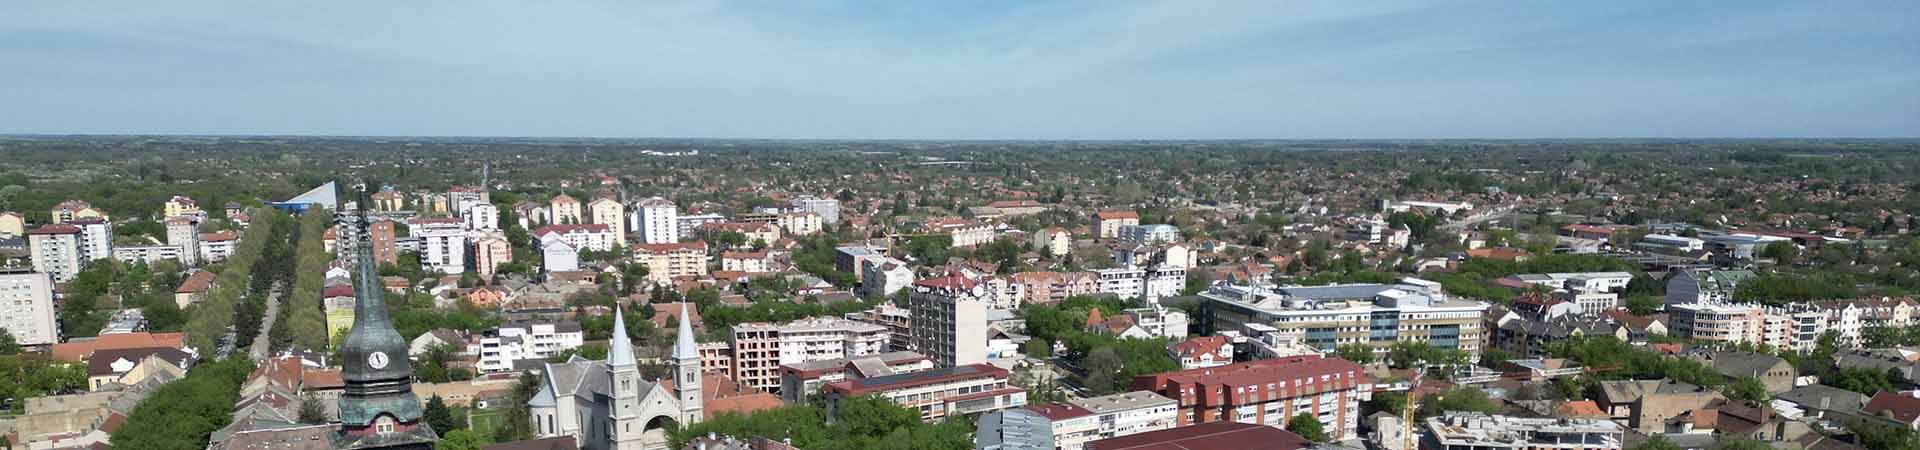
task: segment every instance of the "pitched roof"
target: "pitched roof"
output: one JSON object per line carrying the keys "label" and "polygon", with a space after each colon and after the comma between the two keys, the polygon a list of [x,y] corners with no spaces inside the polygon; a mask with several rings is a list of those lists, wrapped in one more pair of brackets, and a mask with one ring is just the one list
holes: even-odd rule
{"label": "pitched roof", "polygon": [[1223,336],[1197,336],[1175,343],[1168,346],[1168,351],[1177,356],[1189,356],[1202,354],[1215,353],[1228,344],[1228,339]]}
{"label": "pitched roof", "polygon": [[151,347],[164,347],[181,348],[185,333],[140,333],[119,333],[104,335],[92,340],[79,342],[57,343],[53,345],[52,353],[55,359],[71,362],[82,362],[100,350]]}
{"label": "pitched roof", "polygon": [[1879,391],[1867,402],[1864,412],[1871,415],[1891,418],[1902,423],[1912,424],[1920,419],[1920,399],[1912,395],[1906,395],[1893,391]]}
{"label": "pitched roof", "polygon": [[179,349],[170,347],[146,347],[142,348],[109,349],[96,351],[89,360],[88,371],[89,376],[97,376],[122,373],[113,369],[112,364],[123,359],[137,364],[148,356],[157,356],[178,366],[185,368],[190,365],[191,355]]}
{"label": "pitched roof", "polygon": [[1303,437],[1279,428],[1262,425],[1222,421],[1142,433],[1093,441],[1087,444],[1087,450],[1242,450],[1254,445],[1266,450],[1290,450],[1303,449],[1312,446],[1312,442]]}
{"label": "pitched roof", "polygon": [[200,270],[188,276],[176,290],[175,294],[191,294],[204,293],[209,291],[212,283],[216,278],[216,274],[210,271]]}
{"label": "pitched roof", "polygon": [[1101,211],[1096,213],[1096,217],[1101,220],[1128,219],[1126,218],[1138,219],[1139,217],[1138,213],[1134,211]]}

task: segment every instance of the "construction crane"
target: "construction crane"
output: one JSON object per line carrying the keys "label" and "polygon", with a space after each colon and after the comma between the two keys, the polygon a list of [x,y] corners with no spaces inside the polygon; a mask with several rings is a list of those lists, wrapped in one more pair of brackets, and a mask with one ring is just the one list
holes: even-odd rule
{"label": "construction crane", "polygon": [[1403,409],[1403,444],[1399,450],[1415,450],[1415,436],[1414,413],[1418,403],[1418,390],[1426,372],[1425,364],[1416,364],[1417,368],[1414,373],[1407,392],[1405,405]]}

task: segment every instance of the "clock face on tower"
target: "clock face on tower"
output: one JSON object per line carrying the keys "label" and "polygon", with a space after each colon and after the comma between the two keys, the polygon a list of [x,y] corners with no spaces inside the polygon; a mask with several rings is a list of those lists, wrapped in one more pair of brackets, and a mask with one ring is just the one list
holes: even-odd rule
{"label": "clock face on tower", "polygon": [[375,369],[384,369],[388,363],[388,358],[385,353],[376,351],[372,353],[368,356],[368,364]]}

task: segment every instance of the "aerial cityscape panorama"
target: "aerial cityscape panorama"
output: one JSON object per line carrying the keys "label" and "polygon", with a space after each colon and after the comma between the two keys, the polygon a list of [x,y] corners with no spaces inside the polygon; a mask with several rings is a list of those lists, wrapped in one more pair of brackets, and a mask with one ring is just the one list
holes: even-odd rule
{"label": "aerial cityscape panorama", "polygon": [[19,1],[0,7],[0,239],[0,450],[1920,450],[1920,3],[1892,1],[1335,2],[1296,0],[866,2],[846,0],[275,2]]}

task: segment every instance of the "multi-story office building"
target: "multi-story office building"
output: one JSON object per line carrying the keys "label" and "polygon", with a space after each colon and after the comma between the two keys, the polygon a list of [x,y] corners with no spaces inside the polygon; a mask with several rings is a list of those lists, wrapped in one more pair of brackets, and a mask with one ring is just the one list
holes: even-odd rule
{"label": "multi-story office building", "polygon": [[637,204],[632,216],[632,229],[637,231],[638,243],[653,244],[677,243],[681,237],[678,209],[674,203],[663,198],[653,197],[642,201]]}
{"label": "multi-story office building", "polygon": [[459,274],[465,271],[467,243],[466,236],[461,219],[448,217],[439,218],[416,218],[408,221],[410,234],[421,239],[420,259],[423,269],[444,274]]}
{"label": "multi-story office building", "polygon": [[780,324],[754,323],[740,324],[733,327],[730,342],[734,364],[732,378],[743,385],[771,392],[781,390],[780,365],[820,361],[881,354],[888,351],[890,334],[886,327],[852,320],[829,318],[813,318]]}
{"label": "multi-story office building", "polygon": [[914,348],[934,360],[938,367],[957,367],[986,362],[987,327],[986,314],[989,303],[985,287],[962,274],[953,273],[945,276],[925,279],[914,282],[907,303],[912,323],[911,336]]}
{"label": "multi-story office building", "polygon": [[477,231],[494,231],[499,229],[499,212],[497,207],[489,203],[478,203],[467,206],[462,212],[462,218],[468,230]]}
{"label": "multi-story office building", "polygon": [[827,383],[928,370],[933,368],[933,362],[919,353],[904,351],[891,351],[875,355],[811,361],[780,365],[780,394],[783,400],[790,404],[798,404],[806,402],[809,396],[817,394],[821,386]]}
{"label": "multi-story office building", "polygon": [[83,256],[80,243],[81,228],[70,224],[50,224],[29,231],[27,235],[33,270],[50,276],[55,282],[62,283],[69,281],[83,268]]}
{"label": "multi-story office building", "polygon": [[611,234],[613,243],[624,247],[626,243],[627,226],[626,221],[625,207],[618,201],[612,198],[601,197],[592,201],[586,206],[588,215],[592,224],[605,226]]}
{"label": "multi-story office building", "polygon": [[820,217],[821,221],[828,225],[837,225],[840,220],[840,202],[836,199],[811,196],[802,196],[792,200],[791,204],[795,210],[814,213]]}
{"label": "multi-story office building", "polygon": [[1458,349],[1477,356],[1485,338],[1482,316],[1489,307],[1486,303],[1449,297],[1442,292],[1438,283],[1408,277],[1397,284],[1360,284],[1307,287],[1277,287],[1260,284],[1249,285],[1219,284],[1200,295],[1211,301],[1214,329],[1229,330],[1245,329],[1248,324],[1272,325],[1278,334],[1295,338],[1302,343],[1325,351],[1346,344],[1365,344],[1382,354],[1398,341],[1424,342],[1439,348]]}
{"label": "multi-story office building", "polygon": [[649,268],[648,278],[657,284],[671,283],[674,277],[705,277],[708,273],[708,261],[707,246],[703,240],[684,243],[658,244],[637,244],[633,246],[634,260]]}
{"label": "multi-story office building", "polygon": [[61,331],[55,317],[55,309],[52,292],[53,278],[47,273],[18,269],[0,269],[0,327],[10,333],[17,344],[24,346],[49,346],[59,342]]}
{"label": "multi-story office building", "polygon": [[1525,418],[1490,415],[1474,412],[1448,414],[1427,418],[1425,424],[1428,433],[1423,437],[1422,449],[1431,450],[1618,450],[1623,448],[1624,427],[1610,420],[1577,418]]}
{"label": "multi-story office building", "polygon": [[908,409],[918,411],[924,421],[937,422],[951,415],[983,413],[1026,406],[1026,390],[1009,384],[1010,372],[987,364],[972,364],[962,366],[930,369],[925,371],[827,383],[821,390],[827,401],[829,418],[836,414],[841,401],[872,394],[877,395]]}
{"label": "multi-story office building", "polygon": [[514,361],[525,359],[543,359],[582,345],[584,336],[581,326],[576,322],[509,322],[494,330],[484,333],[477,341],[479,360],[475,366],[478,371],[485,373],[499,372],[512,370]]}
{"label": "multi-story office building", "polygon": [[1176,426],[1225,421],[1259,424],[1283,428],[1292,417],[1304,413],[1317,417],[1328,435],[1337,440],[1357,438],[1360,395],[1370,386],[1360,365],[1338,358],[1306,355],[1263,360],[1218,367],[1195,369],[1140,376],[1133,381],[1133,389],[1153,391],[1179,401]]}

